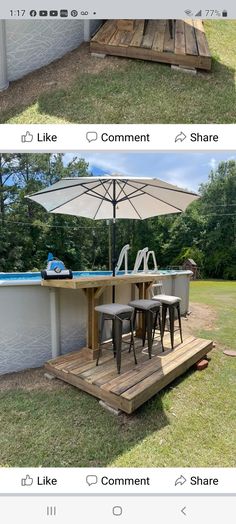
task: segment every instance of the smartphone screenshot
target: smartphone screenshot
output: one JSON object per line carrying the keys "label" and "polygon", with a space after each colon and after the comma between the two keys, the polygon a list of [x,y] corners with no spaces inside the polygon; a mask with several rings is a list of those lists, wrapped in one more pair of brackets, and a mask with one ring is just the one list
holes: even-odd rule
{"label": "smartphone screenshot", "polygon": [[236,145],[236,8],[231,1],[205,6],[195,2],[161,5],[149,0],[143,4],[86,0],[86,5],[60,1],[34,2],[13,0],[0,8],[0,499],[4,524],[27,524],[95,522],[141,524],[145,518],[171,523],[234,523],[236,504],[236,395],[235,391],[236,361]]}

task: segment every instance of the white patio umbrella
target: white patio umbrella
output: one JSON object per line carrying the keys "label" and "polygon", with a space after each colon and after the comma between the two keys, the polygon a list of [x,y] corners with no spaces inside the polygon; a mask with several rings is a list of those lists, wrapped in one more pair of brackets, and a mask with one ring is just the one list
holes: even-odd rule
{"label": "white patio umbrella", "polygon": [[179,213],[185,210],[191,202],[199,198],[197,194],[178,187],[158,179],[120,176],[115,175],[113,176],[64,178],[51,186],[44,189],[27,197],[40,204],[50,213],[66,214],[76,216],[81,216],[95,220],[110,219],[113,221],[112,233],[112,266],[113,276],[115,276],[116,258],[115,254],[116,244],[116,219],[144,219],[160,215]]}

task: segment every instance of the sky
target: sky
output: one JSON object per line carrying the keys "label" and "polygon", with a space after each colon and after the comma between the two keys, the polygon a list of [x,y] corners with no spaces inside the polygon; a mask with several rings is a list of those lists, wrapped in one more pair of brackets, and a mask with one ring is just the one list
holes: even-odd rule
{"label": "sky", "polygon": [[82,151],[72,154],[66,154],[66,161],[74,157],[75,154],[85,159],[89,164],[89,169],[95,177],[105,174],[113,174],[142,177],[159,178],[173,184],[193,191],[197,191],[201,183],[207,182],[209,173],[212,169],[216,169],[218,164],[222,161],[226,161],[231,159],[236,160],[236,151],[231,152],[202,152],[198,153],[186,152],[182,153],[168,152],[163,153],[151,152],[144,153],[118,152],[89,152]]}

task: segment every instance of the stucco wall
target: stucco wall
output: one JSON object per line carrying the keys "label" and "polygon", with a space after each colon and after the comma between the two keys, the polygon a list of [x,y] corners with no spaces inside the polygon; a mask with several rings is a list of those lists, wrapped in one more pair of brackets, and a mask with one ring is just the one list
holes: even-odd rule
{"label": "stucco wall", "polygon": [[[84,25],[86,22],[79,20],[28,20],[24,21],[6,21],[6,40],[7,60],[8,80],[11,81],[20,78],[28,73],[45,65],[61,57],[66,53],[78,47],[84,40]],[[92,34],[100,24],[100,21],[91,21],[90,28]]]}
{"label": "stucco wall", "polygon": [[[0,314],[1,318],[0,333],[0,375],[11,372],[41,366],[52,357],[51,340],[51,325],[49,289],[44,289],[39,285],[21,286],[0,286]],[[86,332],[87,320],[86,299],[84,294],[81,290],[73,292],[66,290],[60,290],[59,297],[61,353],[66,353],[80,348],[84,346],[86,342]]]}

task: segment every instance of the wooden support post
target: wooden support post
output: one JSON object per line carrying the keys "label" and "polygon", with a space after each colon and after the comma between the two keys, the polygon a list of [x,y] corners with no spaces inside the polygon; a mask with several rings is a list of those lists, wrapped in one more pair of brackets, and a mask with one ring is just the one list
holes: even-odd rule
{"label": "wooden support post", "polygon": [[95,310],[95,306],[98,305],[98,299],[96,298],[96,294],[97,288],[90,288],[87,290],[88,308],[88,329],[87,342],[88,348],[92,350],[94,356],[94,351],[95,353],[96,355],[93,357],[96,358],[98,349],[98,314]]}
{"label": "wooden support post", "polygon": [[98,329],[98,314],[95,309],[99,302],[99,299],[105,290],[105,286],[100,287],[95,287],[83,289],[88,301],[87,310],[88,319],[87,328],[87,346],[81,350],[86,356],[90,360],[96,360],[98,353],[98,344],[99,340]]}

